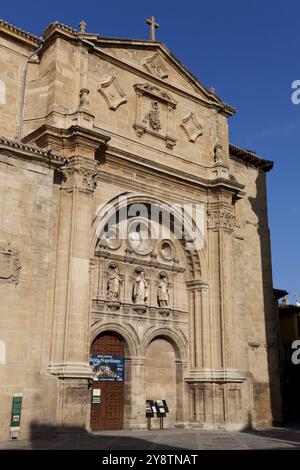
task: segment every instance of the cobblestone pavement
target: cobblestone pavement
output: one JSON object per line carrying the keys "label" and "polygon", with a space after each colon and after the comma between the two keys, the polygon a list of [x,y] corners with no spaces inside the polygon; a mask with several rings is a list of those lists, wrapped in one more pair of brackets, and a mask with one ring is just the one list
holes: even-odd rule
{"label": "cobblestone pavement", "polygon": [[206,450],[281,449],[300,449],[300,427],[298,428],[274,428],[259,430],[253,430],[241,432],[207,431],[196,429],[180,429],[141,431],[110,431],[79,435],[71,434],[62,434],[57,437],[41,440],[0,442],[0,449],[48,449],[113,450],[172,450],[177,449]]}

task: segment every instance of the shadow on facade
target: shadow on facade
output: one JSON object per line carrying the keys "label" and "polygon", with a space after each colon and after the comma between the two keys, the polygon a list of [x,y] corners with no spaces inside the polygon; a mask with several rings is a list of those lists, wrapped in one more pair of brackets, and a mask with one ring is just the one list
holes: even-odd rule
{"label": "shadow on facade", "polygon": [[[281,386],[279,362],[279,326],[278,309],[275,300],[273,289],[270,236],[268,222],[267,201],[266,178],[264,173],[260,173],[256,180],[256,186],[257,194],[261,194],[265,199],[265,204],[261,204],[261,198],[248,198],[252,208],[258,219],[258,223],[257,232],[259,236],[261,251],[261,256],[264,306],[266,335],[268,368],[270,381],[270,396],[273,421],[273,426],[280,426],[282,422],[281,401]],[[268,383],[253,382],[254,392],[254,398],[256,402],[260,403],[259,408],[263,411],[264,402],[267,402],[268,387]]]}
{"label": "shadow on facade", "polygon": [[83,427],[69,426],[56,426],[49,424],[42,424],[36,421],[31,423],[31,448],[35,450],[45,450],[49,449],[58,450],[145,450],[149,449],[154,450],[185,450],[182,447],[159,444],[143,438],[130,437],[127,433],[122,434],[122,431],[118,431],[101,434],[101,432],[94,434],[88,433]]}

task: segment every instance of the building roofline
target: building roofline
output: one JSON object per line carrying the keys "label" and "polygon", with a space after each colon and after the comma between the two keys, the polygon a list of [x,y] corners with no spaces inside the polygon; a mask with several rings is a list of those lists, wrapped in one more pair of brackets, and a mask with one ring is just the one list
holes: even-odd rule
{"label": "building roofline", "polygon": [[232,144],[229,144],[229,153],[231,157],[234,157],[248,164],[252,165],[257,168],[259,168],[266,172],[270,171],[273,167],[274,166],[274,162],[265,159],[253,152],[242,148]]}
{"label": "building roofline", "polygon": [[26,44],[27,46],[36,47],[40,45],[42,41],[42,39],[32,34],[25,31],[20,28],[13,25],[2,19],[0,19],[0,32],[3,32]]}
{"label": "building roofline", "polygon": [[277,300],[279,300],[284,297],[288,295],[289,294],[286,290],[278,289],[274,288],[273,291],[274,295]]}
{"label": "building roofline", "polygon": [[159,49],[170,59],[193,84],[196,88],[201,91],[208,100],[212,106],[216,106],[220,111],[222,113],[229,117],[235,114],[236,110],[234,108],[223,101],[217,96],[214,90],[210,90],[200,82],[198,78],[190,72],[173,53],[169,50],[165,44],[159,41],[155,41],[144,39],[131,39],[108,37],[104,37],[98,34],[88,33],[82,33],[62,23],[56,21],[49,24],[43,32],[43,36],[46,46],[54,40],[57,35],[61,35],[72,40],[76,40],[86,42],[91,47],[104,47],[109,45],[116,46],[118,45],[123,46],[147,47],[150,49]]}
{"label": "building roofline", "polygon": [[33,155],[43,160],[51,163],[57,166],[61,166],[68,162],[66,158],[51,151],[47,150],[43,150],[35,146],[25,144],[19,141],[8,139],[0,135],[0,151],[9,149],[14,151],[20,153],[20,152],[27,155]]}

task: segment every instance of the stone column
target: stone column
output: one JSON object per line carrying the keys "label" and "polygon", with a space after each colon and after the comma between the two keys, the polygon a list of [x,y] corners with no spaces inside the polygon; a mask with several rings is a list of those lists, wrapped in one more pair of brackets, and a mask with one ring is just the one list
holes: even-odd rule
{"label": "stone column", "polygon": [[132,357],[130,363],[131,361],[131,375],[130,380],[131,384],[130,391],[130,396],[131,410],[128,426],[130,428],[146,429],[146,403],[145,374],[145,357]]}
{"label": "stone column", "polygon": [[204,282],[200,279],[194,279],[187,282],[187,285],[190,297],[191,319],[191,326],[190,326],[192,338],[191,339],[191,369],[194,371],[200,370],[204,368],[209,368],[211,364],[210,341],[210,336],[211,332],[210,327],[210,317],[208,297],[208,283]]}
{"label": "stone column", "polygon": [[[235,320],[233,316],[233,288],[232,284],[233,272],[233,238],[232,236],[235,222],[234,207],[232,203],[232,194],[221,194],[220,201],[212,204],[208,212],[208,228],[210,232],[214,232],[214,237],[210,237],[209,241],[211,250],[217,255],[217,261],[218,272],[211,271],[214,278],[214,286],[215,290],[213,299],[215,307],[219,306],[219,328],[220,342],[220,351],[219,365],[223,369],[237,369],[236,347]],[[216,315],[216,307],[214,310]]]}
{"label": "stone column", "polygon": [[91,369],[88,363],[89,343],[89,296],[90,278],[89,271],[92,205],[93,193],[96,185],[95,178],[97,172],[96,161],[79,156],[71,156],[67,165],[63,169],[63,180],[60,198],[60,217],[56,269],[56,277],[54,307],[54,332],[52,340],[50,371],[60,378],[58,419],[60,424],[69,425],[84,426],[85,420],[85,410],[89,396],[88,389],[88,379],[92,377]]}

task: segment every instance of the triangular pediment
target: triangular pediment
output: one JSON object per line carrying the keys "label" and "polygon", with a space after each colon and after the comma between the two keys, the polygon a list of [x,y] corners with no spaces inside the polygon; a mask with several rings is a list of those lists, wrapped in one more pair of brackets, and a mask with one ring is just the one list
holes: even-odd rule
{"label": "triangular pediment", "polygon": [[164,44],[156,42],[108,38],[104,38],[97,36],[92,39],[96,49],[101,51],[101,53],[116,59],[119,63],[127,68],[132,66],[132,69],[165,83],[182,91],[198,97],[212,106],[216,105],[219,109],[223,109],[225,114],[230,115],[234,114],[235,110],[217,97],[214,90],[209,90],[195,77],[185,67],[167,48]]}

